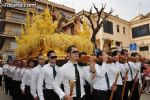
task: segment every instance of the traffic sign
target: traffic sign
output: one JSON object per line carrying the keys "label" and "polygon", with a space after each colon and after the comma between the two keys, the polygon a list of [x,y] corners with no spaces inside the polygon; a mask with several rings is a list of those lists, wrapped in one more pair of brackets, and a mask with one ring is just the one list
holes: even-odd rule
{"label": "traffic sign", "polygon": [[136,43],[132,43],[131,45],[130,43],[130,51],[136,51],[137,49],[137,44]]}

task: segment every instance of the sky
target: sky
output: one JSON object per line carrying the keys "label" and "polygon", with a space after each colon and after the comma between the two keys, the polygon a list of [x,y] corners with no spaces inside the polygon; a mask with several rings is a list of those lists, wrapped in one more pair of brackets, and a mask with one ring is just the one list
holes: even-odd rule
{"label": "sky", "polygon": [[84,9],[85,10],[89,11],[90,7],[91,8],[93,2],[98,8],[102,8],[101,7],[102,4],[106,4],[106,10],[104,11],[109,12],[111,8],[114,10],[113,15],[118,15],[119,17],[128,21],[132,20],[133,18],[140,14],[144,14],[145,15],[146,13],[150,12],[150,0],[48,0],[50,1],[58,3],[75,9],[76,11],[76,13]]}

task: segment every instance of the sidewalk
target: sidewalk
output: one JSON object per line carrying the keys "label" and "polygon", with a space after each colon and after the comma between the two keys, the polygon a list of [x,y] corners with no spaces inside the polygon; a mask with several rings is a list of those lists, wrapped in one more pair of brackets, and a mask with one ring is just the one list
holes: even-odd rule
{"label": "sidewalk", "polygon": [[0,88],[0,100],[13,100],[11,98],[13,97],[6,95],[4,91],[3,92],[1,86]]}

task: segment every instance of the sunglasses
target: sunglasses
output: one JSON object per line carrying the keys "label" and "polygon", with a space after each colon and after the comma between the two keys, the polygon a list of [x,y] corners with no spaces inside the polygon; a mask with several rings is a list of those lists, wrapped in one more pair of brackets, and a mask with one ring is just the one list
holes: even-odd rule
{"label": "sunglasses", "polygon": [[57,56],[50,56],[51,59],[57,59]]}
{"label": "sunglasses", "polygon": [[79,51],[72,51],[71,53],[75,54],[79,54]]}

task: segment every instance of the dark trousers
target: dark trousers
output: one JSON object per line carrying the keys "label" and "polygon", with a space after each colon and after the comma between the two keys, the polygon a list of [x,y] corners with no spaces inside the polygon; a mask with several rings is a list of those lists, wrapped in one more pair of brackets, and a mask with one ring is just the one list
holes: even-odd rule
{"label": "dark trousers", "polygon": [[20,100],[24,99],[23,96],[22,92],[21,91],[20,86],[21,82],[19,81],[13,80],[13,100]]}
{"label": "dark trousers", "polygon": [[[73,97],[73,100],[89,100],[85,97],[87,96],[83,96],[82,98]],[[91,100],[92,100],[92,99],[91,98]]]}
{"label": "dark trousers", "polygon": [[86,82],[85,87],[84,85],[85,95],[86,100],[92,100],[91,88],[90,84]]}
{"label": "dark trousers", "polygon": [[117,85],[117,89],[114,93],[113,100],[121,100],[122,88],[124,86],[120,85]]}
{"label": "dark trousers", "polygon": [[59,96],[51,89],[45,89],[43,90],[44,96],[44,100],[60,100]]}
{"label": "dark trousers", "polygon": [[24,100],[33,100],[33,97],[30,92],[30,86],[27,86],[26,84],[25,89],[25,95],[23,96],[24,98]]}
{"label": "dark trousers", "polygon": [[129,90],[131,94],[131,92],[133,85],[134,81],[127,81],[126,84],[124,95],[124,100],[128,100],[129,99],[129,95],[128,97],[129,94]]}
{"label": "dark trousers", "polygon": [[11,95],[13,95],[13,82],[11,77],[8,77],[8,83],[9,95],[13,96]]}
{"label": "dark trousers", "polygon": [[139,100],[139,80],[135,85],[134,90],[132,95],[131,100]]}
{"label": "dark trousers", "polygon": [[109,100],[109,91],[107,91],[97,90],[93,89],[93,99],[91,100]]}
{"label": "dark trousers", "polygon": [[9,87],[8,89],[9,85],[8,87],[9,82],[8,84],[8,79],[7,75],[4,75],[4,79],[5,87],[5,93],[8,94],[8,93]]}
{"label": "dark trousers", "polygon": [[0,86],[2,86],[2,75],[0,75]]}

